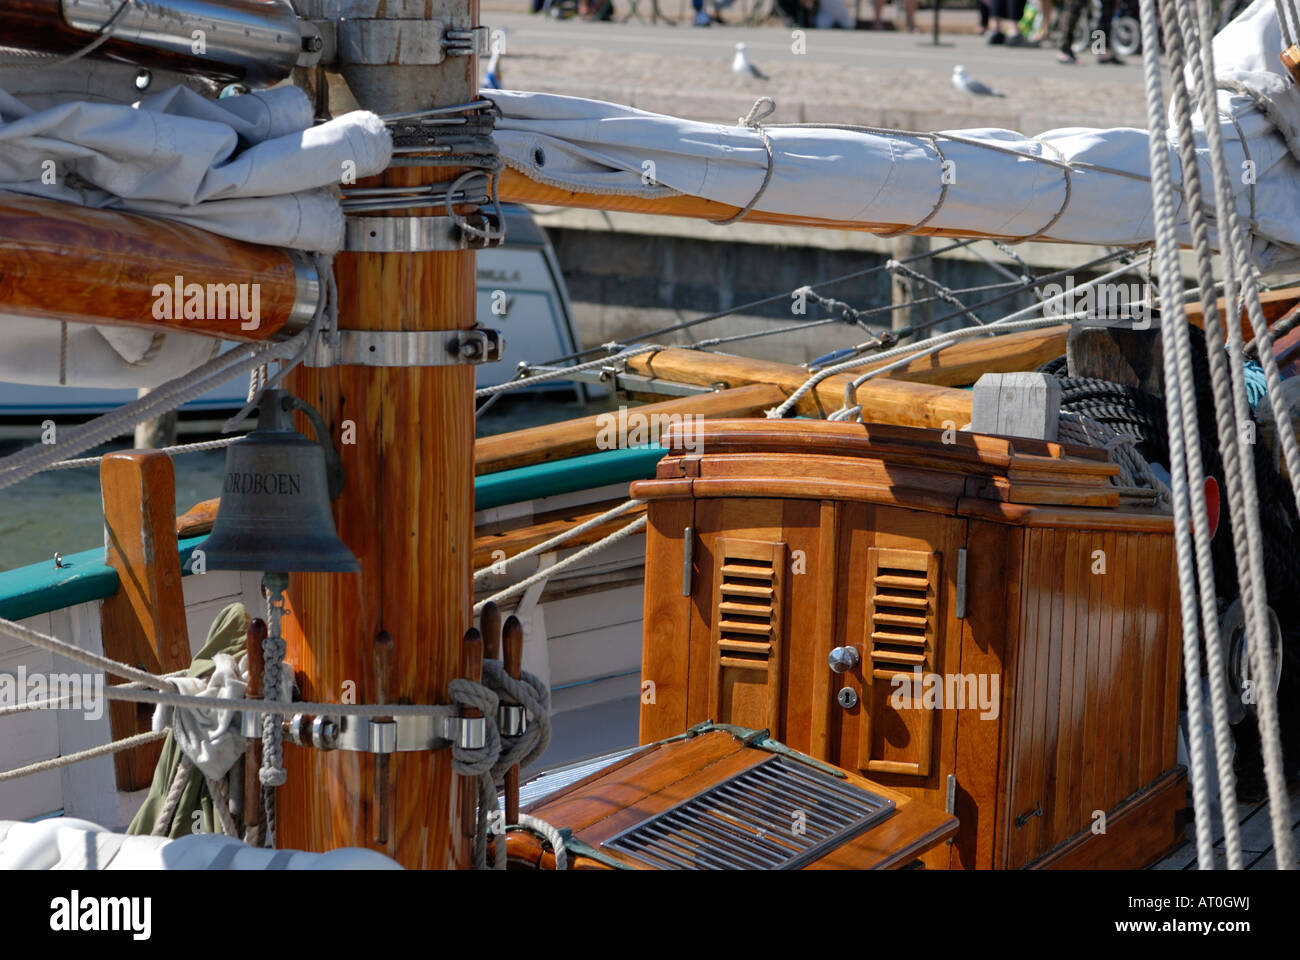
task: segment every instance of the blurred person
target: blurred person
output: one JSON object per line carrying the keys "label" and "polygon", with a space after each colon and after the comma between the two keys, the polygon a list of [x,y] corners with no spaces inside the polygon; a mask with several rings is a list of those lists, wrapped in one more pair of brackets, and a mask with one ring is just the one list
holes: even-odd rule
{"label": "blurred person", "polygon": [[1054,11],[1053,0],[1038,0],[1038,9],[1037,28],[1030,36],[1031,42],[1040,44],[1046,40],[1050,29],[1052,15]]}
{"label": "blurred person", "polygon": [[977,0],[980,19],[980,27],[978,35],[983,36],[988,33],[992,12],[989,0]]}
{"label": "blurred person", "polygon": [[808,28],[813,27],[819,5],[818,0],[776,0],[777,10],[787,26],[798,28]]}
{"label": "blurred person", "polygon": [[[1094,49],[1098,64],[1122,65],[1123,61],[1115,54],[1111,47],[1111,31],[1115,10],[1115,0],[1101,0],[1100,20],[1094,31],[1094,36],[1085,38],[1085,42]],[[1061,46],[1056,56],[1060,63],[1071,65],[1079,64],[1072,48],[1072,38],[1085,5],[1090,0],[1071,0],[1062,36]],[[1100,50],[1093,47],[1096,32],[1100,32]]]}
{"label": "blurred person", "polygon": [[[1027,46],[1031,44],[1019,32],[1018,23],[1023,15],[1026,0],[993,0],[993,27],[987,39],[990,44],[1004,44],[1010,46]],[[1004,20],[1009,24],[1010,32],[1004,32],[1003,26]]]}
{"label": "blurred person", "polygon": [[[856,25],[855,18],[849,10],[845,0],[818,0],[814,14],[812,26],[816,29],[854,29]],[[913,6],[917,0],[912,0]]]}
{"label": "blurred person", "polygon": [[[915,20],[917,5],[917,0],[904,0],[906,24],[906,30],[911,33],[919,32]],[[874,30],[883,30],[882,11],[885,0],[874,0]]]}

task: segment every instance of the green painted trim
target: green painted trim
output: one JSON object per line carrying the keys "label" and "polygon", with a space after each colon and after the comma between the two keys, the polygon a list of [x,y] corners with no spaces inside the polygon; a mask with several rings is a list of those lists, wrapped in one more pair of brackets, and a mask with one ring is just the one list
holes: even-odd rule
{"label": "green painted trim", "polygon": [[[654,476],[656,465],[666,452],[661,446],[611,450],[483,475],[475,479],[475,506],[477,510],[617,483],[625,483]],[[105,564],[102,546],[63,557],[64,567],[55,568],[50,560],[0,573],[0,617],[17,620],[111,596],[118,588],[117,572]],[[183,576],[189,574],[188,565],[191,552],[206,537],[195,537],[179,541]]]}
{"label": "green painted trim", "polygon": [[[116,592],[119,582],[118,573],[104,562],[104,549],[100,547],[63,557],[63,567],[55,568],[52,560],[0,573],[0,617],[12,620],[20,620],[54,610],[105,598]],[[193,550],[206,536],[182,539],[178,544],[183,575],[189,575],[188,563]]]}
{"label": "green painted trim", "polygon": [[653,477],[658,463],[667,452],[662,446],[653,446],[606,451],[477,476],[475,484],[475,510],[482,510],[507,504],[612,484]]}

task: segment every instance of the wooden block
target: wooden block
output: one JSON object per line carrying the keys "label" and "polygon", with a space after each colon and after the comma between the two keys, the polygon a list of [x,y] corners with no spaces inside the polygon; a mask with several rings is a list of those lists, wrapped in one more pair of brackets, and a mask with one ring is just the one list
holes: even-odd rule
{"label": "wooden block", "polygon": [[1066,347],[1069,376],[1098,378],[1134,387],[1158,397],[1163,396],[1163,377],[1161,336],[1158,329],[1134,330],[1120,327],[1076,326],[1070,329]]}
{"label": "wooden block", "polygon": [[972,403],[971,430],[977,433],[1024,437],[1052,441],[1057,440],[1060,411],[1060,387],[1056,378],[1044,374],[1024,372],[984,374],[976,383]]}
{"label": "wooden block", "polygon": [[[171,458],[156,451],[131,451],[106,455],[101,462],[101,482],[106,532],[106,563],[119,574],[119,590],[102,603],[101,620],[105,655],[155,673],[185,669],[191,663],[175,527],[174,474]],[[118,789],[130,791],[149,787],[161,748],[161,741],[115,754]],[[113,702],[110,706],[110,723],[114,740],[150,730],[151,705]]]}

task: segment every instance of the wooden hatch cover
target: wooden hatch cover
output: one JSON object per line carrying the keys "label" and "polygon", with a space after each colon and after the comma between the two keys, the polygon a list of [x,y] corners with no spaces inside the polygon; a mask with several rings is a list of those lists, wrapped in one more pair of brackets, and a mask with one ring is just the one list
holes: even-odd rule
{"label": "wooden hatch cover", "polygon": [[538,801],[526,811],[570,833],[577,849],[585,849],[606,866],[636,869],[875,869],[905,866],[956,832],[957,820],[876,783],[810,758],[770,739],[766,732],[704,723],[678,737],[650,745]]}

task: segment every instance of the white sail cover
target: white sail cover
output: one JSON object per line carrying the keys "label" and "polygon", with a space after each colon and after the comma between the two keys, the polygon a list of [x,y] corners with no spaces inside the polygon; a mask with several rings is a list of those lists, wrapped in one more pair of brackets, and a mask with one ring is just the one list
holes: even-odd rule
{"label": "white sail cover", "polygon": [[[0,89],[0,190],[175,220],[240,240],[332,254],[342,247],[344,221],[336,185],[342,180],[382,172],[391,158],[391,139],[378,115],[358,110],[317,126],[305,92],[291,85],[212,101],[180,85],[143,99],[134,105],[70,100],[35,111]],[[0,380],[33,384],[102,387],[152,387],[196,367],[213,356],[220,343],[203,336],[167,332],[160,342],[153,331],[67,323],[66,338],[59,323],[1,314]]]}
{"label": "white sail cover", "polygon": [[35,112],[0,89],[0,189],[121,211],[159,216],[198,226],[224,236],[271,245],[331,253],[342,247],[343,218],[335,186],[347,176],[362,177],[383,171],[391,156],[391,141],[379,116],[360,110],[315,126],[307,94],[295,87],[280,87],[212,101],[183,86],[175,86],[131,105],[69,101]]}
{"label": "white sail cover", "polygon": [[88,821],[66,817],[55,817],[31,823],[0,820],[0,870],[112,870],[183,869],[252,870],[285,869],[402,870],[399,863],[376,851],[360,848],[341,848],[324,854],[252,847],[236,839],[218,834],[197,834],[174,839],[160,837],[114,833]]}
{"label": "white sail cover", "polygon": [[[1005,129],[973,129],[930,135],[872,129],[813,125],[765,126],[773,151],[772,178],[762,189],[770,159],[757,129],[688,121],[606,103],[556,95],[484,90],[504,112],[495,135],[508,164],[538,182],[582,192],[658,197],[686,194],[741,207],[755,200],[755,209],[776,214],[882,224],[936,227],[958,232],[1108,245],[1136,245],[1153,240],[1147,132],[1131,128],[1051,130],[1033,137]],[[1277,60],[1282,46],[1273,3],[1258,0],[1214,39],[1220,118],[1230,167],[1243,172],[1237,183],[1238,208],[1253,233],[1252,257],[1262,270],[1279,270],[1300,265],[1300,154],[1295,135],[1300,116],[1300,94]],[[1202,132],[1198,138],[1209,199],[1209,161]],[[1181,166],[1171,150],[1174,177],[1181,184]],[[1189,241],[1185,210],[1181,217],[1184,243]]]}

